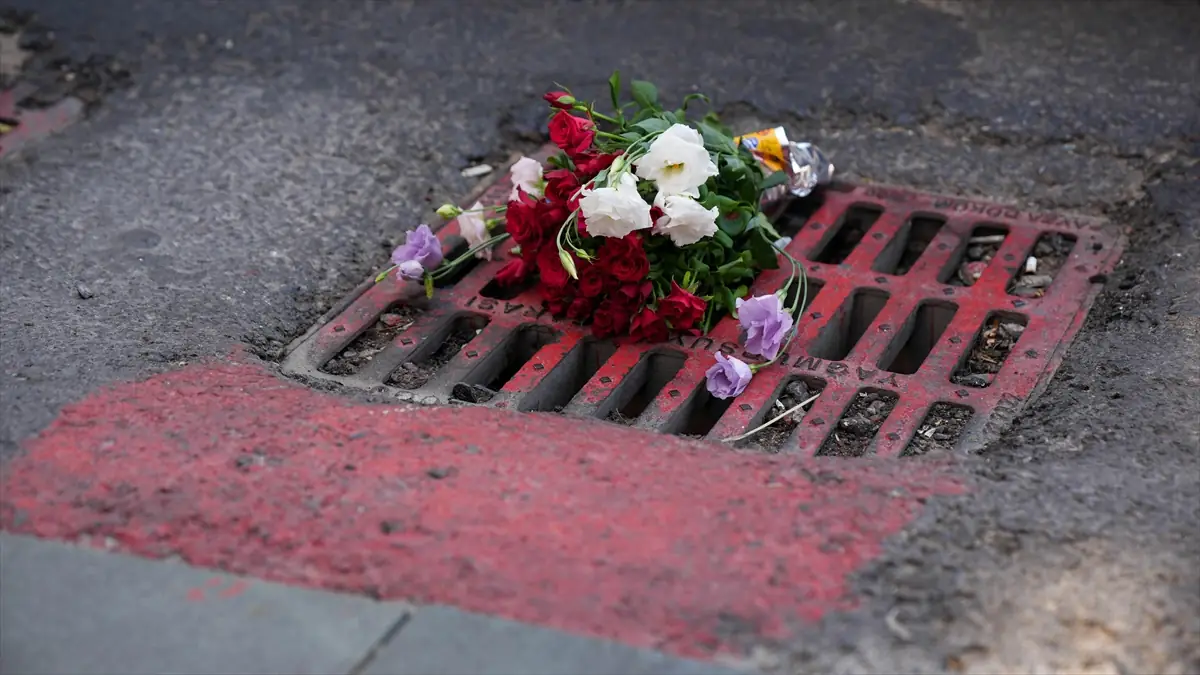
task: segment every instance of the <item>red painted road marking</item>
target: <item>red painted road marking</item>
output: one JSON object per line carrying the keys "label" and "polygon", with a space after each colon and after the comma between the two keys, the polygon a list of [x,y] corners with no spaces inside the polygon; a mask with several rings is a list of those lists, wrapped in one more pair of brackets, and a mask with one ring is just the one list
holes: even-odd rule
{"label": "red painted road marking", "polygon": [[549,414],[525,415],[487,408],[422,408],[357,404],[283,381],[255,364],[197,366],[105,390],[69,407],[7,467],[0,490],[0,524],[7,530],[72,541],[110,537],[128,551],[152,557],[179,555],[189,563],[277,581],[438,603],[694,656],[735,648],[729,620],[767,637],[784,637],[790,625],[853,606],[845,576],[880,554],[883,540],[910,522],[927,496],[961,492],[962,486],[944,467],[923,461],[810,459],[735,453],[728,448]]}

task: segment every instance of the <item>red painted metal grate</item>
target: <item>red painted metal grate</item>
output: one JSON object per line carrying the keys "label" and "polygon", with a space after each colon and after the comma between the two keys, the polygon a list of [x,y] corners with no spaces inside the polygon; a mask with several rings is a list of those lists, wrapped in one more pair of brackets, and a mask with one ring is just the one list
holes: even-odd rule
{"label": "red painted metal grate", "polygon": [[[284,373],[362,390],[391,392],[402,400],[431,404],[477,403],[524,412],[545,411],[617,421],[650,431],[725,438],[754,427],[801,396],[821,392],[809,408],[773,430],[776,451],[850,456],[920,454],[932,447],[977,447],[1003,430],[1026,403],[1046,385],[1083,320],[1104,276],[1119,260],[1124,238],[1090,218],[1038,213],[1007,206],[875,186],[835,185],[818,195],[790,203],[775,224],[794,237],[787,250],[805,263],[813,286],[784,366],[762,370],[742,395],[730,402],[710,398],[703,383],[715,349],[737,352],[737,323],[726,317],[707,337],[677,336],[662,345],[620,345],[592,339],[585,328],[546,315],[535,292],[503,293],[490,281],[508,256],[505,247],[426,301],[419,288],[393,279],[363,285],[294,344],[283,365]],[[764,273],[756,282],[754,294],[777,289],[786,269]],[[465,247],[453,221],[439,231],[447,252]],[[483,194],[484,203],[504,202],[510,187],[506,175]],[[1023,285],[1028,273],[1054,278],[1038,292]],[[1026,260],[1041,253],[1041,269],[1027,273]]]}

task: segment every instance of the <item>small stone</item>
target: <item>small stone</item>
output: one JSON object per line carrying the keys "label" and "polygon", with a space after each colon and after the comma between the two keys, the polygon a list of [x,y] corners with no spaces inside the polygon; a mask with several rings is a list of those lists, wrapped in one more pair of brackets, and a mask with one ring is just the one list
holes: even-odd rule
{"label": "small stone", "polygon": [[981,246],[970,246],[967,251],[967,257],[971,260],[976,261],[983,258],[985,249]]}
{"label": "small stone", "polygon": [[866,411],[868,416],[872,418],[877,418],[881,416],[887,406],[886,402],[881,400],[877,400],[868,405]]}
{"label": "small stone", "polygon": [[1039,288],[1034,288],[1022,285],[1013,288],[1011,294],[1019,297],[1028,298],[1036,298],[1041,297],[1044,293],[1043,289]]}
{"label": "small stone", "polygon": [[848,432],[857,435],[867,435],[873,432],[876,424],[866,417],[856,416],[843,418],[839,423],[839,427]]}
{"label": "small stone", "polygon": [[1053,279],[1050,275],[1027,275],[1020,278],[1019,282],[1021,286],[1040,289],[1048,286],[1052,283]]}
{"label": "small stone", "polygon": [[94,292],[86,285],[82,283],[77,285],[76,289],[78,296],[82,299],[90,299],[94,297]]}
{"label": "small stone", "polygon": [[395,327],[404,322],[404,318],[400,315],[390,313],[381,314],[379,321],[388,327]]}
{"label": "small stone", "polygon": [[482,385],[462,383],[457,383],[452,390],[452,397],[457,400],[469,403],[488,403],[497,393]]}
{"label": "small stone", "polygon": [[806,400],[811,396],[810,391],[805,383],[801,380],[794,380],[785,387],[785,395],[796,399],[796,403]]}
{"label": "small stone", "polygon": [[1000,330],[1010,338],[1014,339],[1023,334],[1026,327],[1020,324],[1008,322],[1008,323],[1000,323]]}
{"label": "small stone", "polygon": [[472,178],[481,177],[489,174],[493,171],[493,167],[487,164],[482,164],[474,166],[461,170],[461,175],[465,178]]}

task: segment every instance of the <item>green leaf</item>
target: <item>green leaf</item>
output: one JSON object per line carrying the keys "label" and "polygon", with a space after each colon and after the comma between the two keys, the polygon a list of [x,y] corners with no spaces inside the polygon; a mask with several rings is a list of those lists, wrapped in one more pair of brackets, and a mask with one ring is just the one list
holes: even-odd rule
{"label": "green leaf", "polygon": [[672,125],[668,121],[659,117],[650,117],[632,125],[632,128],[641,130],[648,134],[656,133],[664,131]]}
{"label": "green leaf", "polygon": [[642,80],[633,80],[631,83],[631,91],[634,99],[642,108],[653,109],[658,107],[658,91],[656,86],[650,82]]}
{"label": "green leaf", "polygon": [[706,95],[699,93],[694,93],[686,95],[683,101],[680,109],[686,112],[689,103],[694,100],[701,100],[706,104],[711,105],[711,101]]}
{"label": "green leaf", "polygon": [[663,118],[670,124],[675,124],[679,122],[679,118],[673,112],[665,111],[661,113]]}
{"label": "green leaf", "polygon": [[614,108],[619,111],[620,109],[620,104],[619,100],[620,96],[620,79],[619,70],[615,70],[610,77],[608,81],[609,85],[611,101]]}
{"label": "green leaf", "polygon": [[759,185],[759,189],[764,191],[777,186],[785,184],[789,179],[785,171],[776,171],[765,178]]}
{"label": "green leaf", "polygon": [[724,286],[718,286],[715,290],[713,300],[732,314],[736,312],[736,298],[731,290]]}
{"label": "green leaf", "polygon": [[717,221],[719,230],[732,237],[736,237],[740,235],[745,231],[750,220],[749,214],[742,210],[737,210],[719,217]]}
{"label": "green leaf", "polygon": [[723,248],[729,249],[733,249],[733,241],[731,237],[722,230],[719,229],[713,236],[714,241],[718,242]]}
{"label": "green leaf", "polygon": [[768,241],[766,232],[760,228],[749,239],[749,248],[755,264],[762,269],[775,269],[779,267],[778,254],[771,243],[774,240]]}
{"label": "green leaf", "polygon": [[734,298],[743,298],[747,296],[749,292],[749,288],[745,285],[739,285],[733,292]]}
{"label": "green leaf", "polygon": [[642,139],[641,138],[645,135],[640,133],[631,131],[629,132],[624,132],[619,135],[632,143]]}
{"label": "green leaf", "polygon": [[706,146],[709,150],[724,153],[735,153],[736,149],[733,143],[733,138],[724,133],[717,127],[705,121],[700,121],[697,125]]}

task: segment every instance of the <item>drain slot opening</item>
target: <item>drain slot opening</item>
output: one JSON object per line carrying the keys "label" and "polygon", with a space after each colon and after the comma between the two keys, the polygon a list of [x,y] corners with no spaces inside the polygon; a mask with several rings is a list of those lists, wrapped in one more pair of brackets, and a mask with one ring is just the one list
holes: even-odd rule
{"label": "drain slot opening", "polygon": [[387,383],[403,389],[418,389],[428,384],[446,364],[456,356],[488,323],[488,317],[480,315],[467,314],[458,316],[446,324],[417,350],[409,360],[399,366],[388,376]]}
{"label": "drain slot opening", "polygon": [[873,265],[873,271],[899,276],[906,275],[916,263],[946,222],[945,218],[917,215],[910,218],[901,228],[880,254]]}
{"label": "drain slot opening", "polygon": [[1042,297],[1068,259],[1077,242],[1076,236],[1060,233],[1042,233],[1026,258],[1018,262],[1016,274],[1010,281],[1006,289],[1008,294],[1020,297],[1033,298]]}
{"label": "drain slot opening", "polygon": [[860,457],[864,455],[881,426],[893,410],[898,400],[898,395],[888,391],[875,389],[864,389],[857,394],[833,430],[823,443],[817,454],[819,456]]}
{"label": "drain slot opening", "polygon": [[519,407],[519,411],[551,411],[560,412],[587,383],[607,360],[616,352],[616,346],[610,341],[604,341],[585,339],[578,343],[550,372],[535,389],[522,400]]}
{"label": "drain slot opening", "polygon": [[956,286],[973,286],[983,274],[1002,245],[1008,234],[1008,228],[997,225],[980,225],[973,228],[969,237],[960,247],[959,251],[939,276],[940,283]]}
{"label": "drain slot opening", "polygon": [[939,402],[932,406],[912,439],[900,456],[918,456],[936,452],[950,452],[957,444],[974,413],[970,407],[958,404]]}
{"label": "drain slot opening", "polygon": [[[806,297],[800,298],[802,302],[798,307],[794,316],[802,316],[806,310],[813,302],[818,294],[825,285],[823,281],[808,276]],[[790,288],[783,302],[783,307],[788,308],[791,304],[797,300],[801,290],[801,286],[797,283]]]}
{"label": "drain slot opening", "polygon": [[[752,429],[784,413],[822,391],[825,385],[824,381],[816,378],[793,376],[782,384],[768,404],[753,417],[747,428]],[[796,428],[815,402],[813,401],[766,428],[745,439],[737,442],[734,447],[754,449],[772,453],[779,452],[787,443]]]}
{"label": "drain slot opening", "polygon": [[880,361],[880,368],[887,371],[903,374],[913,374],[917,371],[937,343],[957,312],[957,306],[952,303],[940,301],[927,301],[920,304],[888,351]]}
{"label": "drain slot opening", "polygon": [[951,382],[969,387],[984,388],[990,386],[1028,325],[1028,318],[1019,314],[1007,312],[992,312],[985,320],[976,335],[971,347],[963,356],[957,368],[951,376]]}
{"label": "drain slot opening", "polygon": [[784,210],[778,217],[773,219],[773,224],[777,231],[784,237],[793,237],[800,232],[813,216],[824,205],[824,194],[820,190],[802,198],[793,198],[785,200]]}
{"label": "drain slot opening", "polygon": [[883,212],[882,208],[870,205],[857,204],[847,209],[837,224],[809,258],[816,262],[830,264],[841,264],[858,245],[869,229]]}
{"label": "drain slot opening", "polygon": [[527,325],[519,328],[508,336],[498,348],[485,358],[484,362],[470,373],[463,382],[468,385],[478,385],[495,392],[500,391],[542,347],[557,340],[559,334],[549,327],[534,325]]}
{"label": "drain slot opening", "polygon": [[358,336],[338,354],[322,365],[320,371],[333,375],[344,376],[356,374],[380,352],[384,350],[396,337],[410,328],[414,323],[421,310],[413,306],[397,302],[388,306],[378,319]]}
{"label": "drain slot opening", "polygon": [[685,354],[667,350],[650,352],[644,355],[597,411],[598,417],[622,424],[632,424],[647,408],[667,383],[671,381],[683,368],[686,358]]}
{"label": "drain slot opening", "polygon": [[857,289],[842,305],[821,331],[808,353],[822,360],[837,361],[845,359],[865,333],[888,301],[889,294],[876,289]]}
{"label": "drain slot opening", "polygon": [[732,404],[736,398],[719,399],[711,395],[705,386],[701,385],[694,391],[662,430],[664,433],[693,438],[702,438],[708,434]]}
{"label": "drain slot opening", "polygon": [[[436,288],[444,288],[452,286],[460,281],[481,263],[483,259],[473,256],[458,265],[447,275],[436,280],[434,284]],[[465,254],[470,247],[467,241],[458,235],[447,237],[447,243],[452,243],[449,253],[445,255],[445,261],[453,260]]]}

